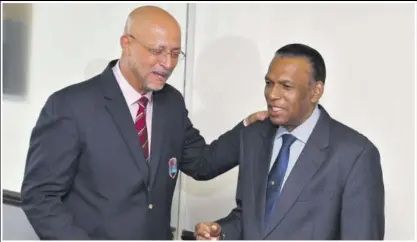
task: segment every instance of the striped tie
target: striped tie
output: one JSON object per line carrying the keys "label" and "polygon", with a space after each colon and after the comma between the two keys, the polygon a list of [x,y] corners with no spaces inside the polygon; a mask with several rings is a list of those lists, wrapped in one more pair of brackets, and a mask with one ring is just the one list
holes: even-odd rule
{"label": "striped tie", "polygon": [[135,124],[136,130],[138,133],[144,156],[144,157],[148,162],[149,155],[148,140],[148,136],[146,124],[146,106],[148,102],[148,99],[144,96],[138,100],[139,107],[135,120]]}

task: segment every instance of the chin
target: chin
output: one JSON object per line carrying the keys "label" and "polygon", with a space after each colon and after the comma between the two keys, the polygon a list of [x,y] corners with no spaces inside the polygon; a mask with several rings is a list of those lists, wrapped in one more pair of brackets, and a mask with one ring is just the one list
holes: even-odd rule
{"label": "chin", "polygon": [[288,121],[289,120],[283,117],[270,117],[270,120],[272,124],[280,126],[285,125]]}
{"label": "chin", "polygon": [[147,85],[147,89],[151,91],[159,91],[163,89],[165,85],[165,83],[160,84],[160,83],[156,84],[149,84]]}

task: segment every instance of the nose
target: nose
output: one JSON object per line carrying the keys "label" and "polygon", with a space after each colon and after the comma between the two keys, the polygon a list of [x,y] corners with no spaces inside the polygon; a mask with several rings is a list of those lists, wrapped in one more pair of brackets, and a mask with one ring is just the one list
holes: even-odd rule
{"label": "nose", "polygon": [[278,86],[280,85],[275,85],[272,87],[267,89],[266,94],[267,98],[271,100],[280,99],[282,98],[282,92],[280,87]]}
{"label": "nose", "polygon": [[177,60],[173,58],[172,58],[171,54],[167,53],[161,56],[160,64],[165,68],[169,70],[173,69],[175,66],[177,62]]}

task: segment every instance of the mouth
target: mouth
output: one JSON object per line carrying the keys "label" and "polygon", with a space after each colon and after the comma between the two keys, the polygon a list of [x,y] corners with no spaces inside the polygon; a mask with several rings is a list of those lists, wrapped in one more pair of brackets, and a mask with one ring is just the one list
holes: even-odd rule
{"label": "mouth", "polygon": [[157,77],[158,77],[159,80],[164,81],[168,78],[169,74],[168,76],[168,73],[159,72],[155,71],[152,71],[152,74]]}
{"label": "mouth", "polygon": [[282,108],[281,107],[268,105],[268,110],[271,116],[277,116],[283,113],[285,110]]}

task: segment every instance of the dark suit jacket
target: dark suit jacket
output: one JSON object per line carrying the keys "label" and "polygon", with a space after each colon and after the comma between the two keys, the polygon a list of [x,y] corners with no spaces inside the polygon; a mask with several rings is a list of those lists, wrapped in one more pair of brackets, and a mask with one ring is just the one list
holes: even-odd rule
{"label": "dark suit jacket", "polygon": [[208,146],[189,120],[182,94],[168,84],[162,90],[154,94],[151,158],[149,164],[144,160],[137,133],[127,105],[111,69],[116,63],[115,59],[101,74],[81,83],[73,85],[58,91],[50,96],[42,110],[31,137],[22,189],[22,207],[30,222],[41,239],[63,239],[67,240],[84,239],[126,239],[145,240],[173,239],[170,227],[172,198],[177,178],[170,178],[168,160],[174,156],[178,162],[178,168],[186,174],[198,180],[208,180],[231,169],[238,164],[238,154],[239,132],[244,127],[242,122]]}
{"label": "dark suit jacket", "polygon": [[321,105],[321,115],[317,124],[285,184],[268,228],[264,229],[264,218],[267,178],[270,164],[273,141],[277,128],[273,126],[269,120],[255,123],[242,132],[240,146],[240,161],[237,192],[236,196],[237,206],[227,217],[219,220],[225,239],[272,240],[367,240],[376,239],[380,240],[384,238],[384,188],[379,153],[377,149],[367,138],[350,128],[332,119]]}

